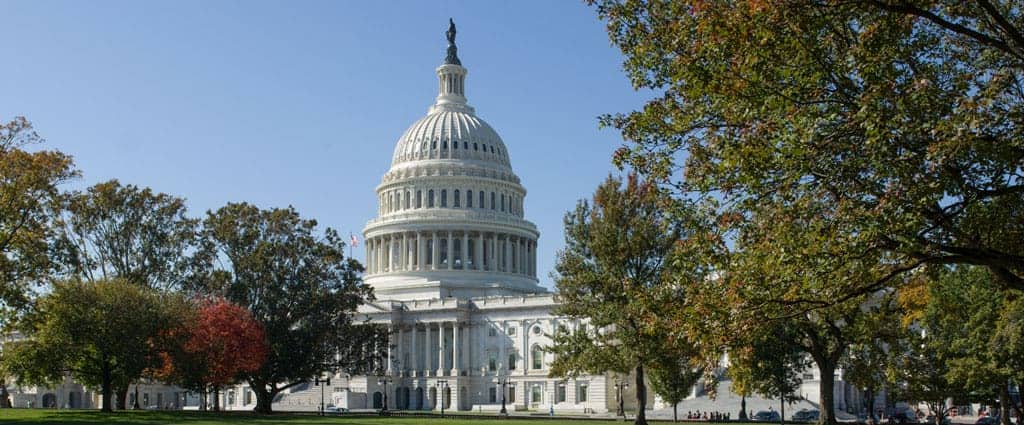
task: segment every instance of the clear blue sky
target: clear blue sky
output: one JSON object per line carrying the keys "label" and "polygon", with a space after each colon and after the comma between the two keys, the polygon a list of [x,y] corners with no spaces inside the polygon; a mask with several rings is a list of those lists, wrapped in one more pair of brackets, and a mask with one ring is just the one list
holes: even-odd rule
{"label": "clear blue sky", "polygon": [[614,129],[598,130],[597,115],[636,109],[644,97],[633,91],[621,69],[621,54],[611,46],[594,10],[577,1],[417,1],[389,2],[297,1],[90,1],[6,0],[1,2],[0,120],[24,114],[47,141],[45,147],[73,154],[83,175],[76,188],[113,178],[186,198],[193,216],[237,200],[265,207],[292,205],[303,215],[345,233],[358,232],[376,213],[374,188],[388,168],[396,140],[409,125],[425,114],[436,93],[434,69],[445,57],[447,18],[454,17],[458,27],[459,56],[470,72],[466,82],[469,102],[504,137],[514,168],[527,189],[526,214],[541,230],[538,271],[542,284],[550,287],[555,254],[563,245],[562,216],[578,199],[587,197],[612,168],[609,158],[622,139]]}

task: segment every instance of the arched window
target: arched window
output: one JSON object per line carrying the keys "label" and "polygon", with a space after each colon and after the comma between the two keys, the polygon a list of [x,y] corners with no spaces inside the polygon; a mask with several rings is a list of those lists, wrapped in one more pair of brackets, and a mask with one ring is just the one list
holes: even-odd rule
{"label": "arched window", "polygon": [[463,149],[468,149],[468,142],[464,141],[463,144]]}
{"label": "arched window", "polygon": [[442,189],[440,193],[441,198],[440,199],[440,205],[443,209],[443,207],[447,207],[447,193],[446,189]]}
{"label": "arched window", "polygon": [[435,140],[431,142],[431,149],[436,149],[437,147],[437,141]]}
{"label": "arched window", "polygon": [[490,193],[491,197],[491,209],[494,210],[496,209],[496,197],[495,192],[492,192]]}
{"label": "arched window", "polygon": [[478,150],[478,145],[475,141],[473,145],[474,147],[474,151],[478,151],[479,149]]}
{"label": "arched window", "polygon": [[458,208],[460,207],[460,191],[456,188],[453,193],[453,207]]}
{"label": "arched window", "polygon": [[500,209],[503,213],[505,210],[505,194],[501,194],[500,201]]}
{"label": "arched window", "polygon": [[422,191],[417,189],[416,194],[416,199],[415,206],[418,210],[418,208],[422,208]]}
{"label": "arched window", "polygon": [[409,209],[410,207],[410,195],[411,195],[410,191],[406,191],[405,194],[405,202],[404,207],[405,209]]}
{"label": "arched window", "polygon": [[485,207],[485,192],[480,190],[479,194],[479,198],[478,207],[482,209],[486,208]]}
{"label": "arched window", "polygon": [[473,195],[472,190],[467,190],[466,195],[466,207],[468,208],[472,208],[473,206]]}
{"label": "arched window", "polygon": [[434,206],[434,190],[430,189],[428,192],[427,207],[429,208],[433,208]]}
{"label": "arched window", "polygon": [[543,368],[543,355],[544,353],[542,349],[539,345],[534,345],[531,350],[531,369],[538,370]]}
{"label": "arched window", "polygon": [[459,148],[459,144],[458,141],[454,141],[452,144],[453,149],[457,149]]}

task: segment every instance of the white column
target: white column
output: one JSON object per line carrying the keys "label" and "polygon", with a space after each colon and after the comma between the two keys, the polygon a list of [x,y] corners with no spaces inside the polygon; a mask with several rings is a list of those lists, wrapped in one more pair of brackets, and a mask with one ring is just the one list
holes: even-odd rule
{"label": "white column", "polygon": [[393,375],[393,363],[394,355],[392,347],[393,345],[392,340],[392,336],[393,332],[389,329],[389,332],[385,341],[386,345],[386,360],[387,364],[385,366],[386,371],[386,375]]}
{"label": "white column", "polygon": [[503,263],[505,267],[504,272],[511,272],[510,253],[510,235],[506,234],[504,241]]}
{"label": "white column", "polygon": [[426,371],[425,375],[429,375],[433,370],[433,359],[432,350],[430,350],[430,345],[432,338],[432,327],[428,322],[425,326],[425,331],[426,335],[424,345],[424,353],[425,361],[424,368]]}
{"label": "white column", "polygon": [[491,238],[491,248],[490,259],[491,271],[498,271],[500,270],[497,263],[498,256],[497,255],[497,247],[498,233],[492,233]]}
{"label": "white column", "polygon": [[399,244],[399,252],[398,261],[399,263],[398,270],[407,270],[407,238],[405,232],[403,232]]}
{"label": "white column", "polygon": [[446,240],[447,250],[446,258],[447,262],[447,269],[451,271],[454,267],[454,260],[453,253],[454,255],[452,231],[448,231]]}
{"label": "white column", "polygon": [[412,376],[419,376],[420,374],[419,354],[420,352],[418,348],[417,341],[417,337],[418,331],[417,327],[414,322],[411,329],[412,334],[411,337],[411,345],[410,354],[412,365]]}
{"label": "white column", "polygon": [[476,270],[484,270],[483,247],[484,243],[484,239],[483,232],[479,232],[477,238],[477,242],[475,247],[476,257],[475,262]]}
{"label": "white column", "polygon": [[431,270],[438,270],[439,260],[440,248],[437,237],[437,232],[432,232],[432,265]]}
{"label": "white column", "polygon": [[438,331],[438,344],[437,348],[438,356],[438,363],[436,373],[437,376],[443,376],[445,371],[444,364],[444,357],[445,359],[444,350],[444,326],[443,322],[437,323]]}
{"label": "white column", "polygon": [[519,264],[520,265],[519,270],[519,274],[527,274],[527,246],[528,240],[520,237],[519,252],[520,252],[519,259],[520,259]]}
{"label": "white column", "polygon": [[371,246],[370,242],[364,239],[365,262],[365,266],[369,275],[373,273],[372,269],[372,265]]}
{"label": "white column", "polygon": [[468,259],[469,255],[468,254],[468,242],[469,240],[467,231],[463,231],[463,234],[461,244],[461,256],[462,266],[463,270],[469,270]]}
{"label": "white column", "polygon": [[403,346],[404,329],[399,325],[397,332],[397,338],[395,342],[396,348],[396,354],[399,364],[398,372],[399,376],[404,375],[404,371],[408,369],[409,365],[406,363],[404,355]]}
{"label": "white column", "polygon": [[[507,325],[505,321],[498,322],[499,328],[499,336],[498,357],[498,361],[500,365],[504,365],[506,371],[508,370],[508,366],[507,359],[508,361],[507,350],[507,344],[505,340]],[[501,372],[499,369],[499,375]]]}
{"label": "white column", "polygon": [[452,352],[453,350],[452,359],[452,375],[458,376],[461,364],[460,363],[460,353],[462,346],[460,343],[460,338],[459,336],[461,327],[460,323],[456,322],[453,325],[453,335]]}
{"label": "white column", "polygon": [[426,270],[426,265],[425,258],[426,260],[425,249],[425,242],[420,231],[416,231],[416,251],[415,255],[416,259],[416,270]]}

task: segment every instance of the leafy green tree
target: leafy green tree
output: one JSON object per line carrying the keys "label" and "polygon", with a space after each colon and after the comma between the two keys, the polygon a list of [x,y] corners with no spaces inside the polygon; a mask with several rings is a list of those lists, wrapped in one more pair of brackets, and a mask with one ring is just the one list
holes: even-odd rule
{"label": "leafy green tree", "polygon": [[345,241],[333,230],[328,228],[318,236],[316,221],[302,218],[293,208],[262,210],[252,205],[232,203],[208,214],[203,223],[202,246],[199,256],[210,267],[189,284],[189,289],[221,296],[241,306],[248,308],[265,329],[269,351],[262,367],[256,372],[243,375],[257,395],[256,412],[270,413],[272,399],[281,391],[307,381],[323,372],[345,368],[360,360],[352,357],[349,347],[362,346],[366,333],[359,331],[354,315],[356,308],[372,297],[371,288],[363,284],[359,274],[364,270],[359,263],[344,256]]}
{"label": "leafy green tree", "polygon": [[611,371],[634,374],[638,408],[635,423],[645,424],[647,391],[645,371],[657,367],[657,360],[672,354],[686,358],[687,348],[667,355],[665,351],[687,347],[686,335],[667,326],[667,311],[685,307],[687,283],[671,271],[678,266],[674,256],[684,235],[683,222],[668,215],[667,200],[656,187],[631,175],[626,182],[610,177],[597,188],[592,204],[583,200],[565,218],[566,248],[559,252],[554,279],[561,302],[555,313],[567,317],[588,320],[598,331],[555,334],[551,349],[556,355],[550,371],[553,376],[575,375],[579,373]]}
{"label": "leafy green tree", "polygon": [[[607,26],[611,41],[623,51],[625,69],[635,88],[656,94],[641,110],[602,117],[602,123],[620,130],[627,143],[616,153],[615,162],[679,189],[678,197],[701,195],[718,199],[722,214],[764,215],[776,223],[801,225],[802,216],[792,213],[804,203],[824,201],[832,205],[830,216],[818,221],[835,233],[838,258],[848,262],[860,256],[884,256],[875,279],[854,282],[836,281],[829,297],[816,300],[839,302],[902,282],[897,276],[926,264],[974,264],[990,268],[1003,288],[1024,289],[1024,173],[1024,135],[1021,73],[1024,68],[1024,27],[1020,4],[1008,1],[789,0],[689,1],[590,0]],[[771,258],[800,252],[768,247]],[[776,295],[773,300],[792,303],[793,299]]]}
{"label": "leafy green tree", "polygon": [[51,292],[39,299],[35,309],[27,315],[19,326],[25,339],[6,344],[3,361],[8,369],[17,372],[17,382],[36,384],[59,384],[67,374],[85,385],[100,389],[102,396],[102,411],[110,411],[114,387],[120,382],[139,380],[147,368],[157,365],[154,343],[163,331],[171,328],[178,319],[169,306],[180,304],[171,297],[120,279],[110,279],[88,283],[76,280],[55,283]]}
{"label": "leafy green tree", "polygon": [[672,405],[673,411],[673,421],[678,423],[678,404],[688,397],[703,374],[703,369],[693,361],[696,353],[692,356],[671,355],[675,353],[663,353],[652,366],[649,373],[651,389],[666,402]]}
{"label": "leafy green tree", "polygon": [[1020,409],[1010,396],[1010,386],[1021,382],[1020,359],[1014,354],[1024,351],[1020,336],[1009,330],[1019,330],[1020,294],[997,290],[991,282],[996,277],[986,268],[971,266],[960,266],[952,268],[944,268],[923,277],[920,285],[925,286],[924,296],[913,305],[907,302],[909,308],[916,308],[908,322],[913,330],[922,332],[924,336],[911,335],[911,341],[917,341],[934,356],[925,358],[942,364],[933,367],[943,374],[942,379],[960,391],[957,395],[961,400],[991,404],[999,403],[1004,425],[1009,424],[1010,408]]}
{"label": "leafy green tree", "polygon": [[[53,241],[53,220],[60,210],[61,184],[78,176],[71,157],[58,151],[27,151],[27,146],[44,141],[24,117],[17,117],[6,123],[0,122],[0,322],[11,320],[10,309],[19,309],[28,305],[32,286],[41,283],[43,278],[52,270],[53,265],[49,254]],[[5,384],[0,376],[0,388]]]}
{"label": "leafy green tree", "polygon": [[143,286],[161,289],[179,288],[190,276],[190,252],[196,248],[196,235],[198,220],[186,216],[187,210],[184,199],[132,185],[123,185],[115,179],[89,187],[86,191],[73,193],[69,197],[61,224],[64,230],[62,239],[65,250],[65,265],[69,273],[90,280],[118,277]]}
{"label": "leafy green tree", "polygon": [[798,331],[799,326],[781,322],[771,322],[770,326],[765,326],[746,334],[737,340],[738,344],[729,351],[729,375],[733,378],[732,386],[738,392],[745,395],[756,393],[768,398],[777,398],[780,402],[780,421],[785,424],[785,406],[801,399],[798,392],[802,383],[801,372],[811,365],[799,341],[804,337]]}

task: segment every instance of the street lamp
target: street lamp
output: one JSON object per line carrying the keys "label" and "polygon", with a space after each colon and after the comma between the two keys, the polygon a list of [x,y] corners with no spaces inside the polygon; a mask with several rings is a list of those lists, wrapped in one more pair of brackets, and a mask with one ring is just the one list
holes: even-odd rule
{"label": "street lamp", "polygon": [[509,376],[503,373],[502,365],[499,364],[498,372],[503,375],[498,379],[498,382],[501,387],[501,407],[500,414],[507,415],[506,402],[506,395],[507,391],[506,388],[508,384]]}
{"label": "street lamp", "polygon": [[438,380],[436,384],[438,388],[438,401],[441,407],[441,417],[444,418],[445,399],[444,395],[446,389],[448,389],[448,380]]}
{"label": "street lamp", "polygon": [[383,404],[381,412],[383,415],[387,410],[388,401],[388,397],[387,384],[390,382],[391,378],[387,376],[378,379],[378,385],[383,385]]}
{"label": "street lamp", "polygon": [[330,376],[325,380],[321,380],[319,376],[314,378],[314,386],[321,386],[321,402],[319,408],[319,413],[321,416],[325,415],[325,396],[324,392],[326,386],[330,386]]}
{"label": "street lamp", "polygon": [[625,419],[624,402],[624,390],[629,388],[629,384],[622,380],[616,379],[615,385],[618,403],[618,408],[616,416],[621,416]]}

